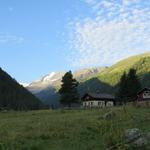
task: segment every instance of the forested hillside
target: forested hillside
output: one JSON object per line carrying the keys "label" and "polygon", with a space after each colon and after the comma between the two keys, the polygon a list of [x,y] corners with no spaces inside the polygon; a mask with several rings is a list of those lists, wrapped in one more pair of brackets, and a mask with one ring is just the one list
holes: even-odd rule
{"label": "forested hillside", "polygon": [[41,101],[33,95],[27,90],[22,86],[19,84],[13,79],[12,79],[10,75],[9,75],[4,71],[0,68],[0,108],[3,109],[7,109],[22,110],[26,110],[39,109],[42,105]]}

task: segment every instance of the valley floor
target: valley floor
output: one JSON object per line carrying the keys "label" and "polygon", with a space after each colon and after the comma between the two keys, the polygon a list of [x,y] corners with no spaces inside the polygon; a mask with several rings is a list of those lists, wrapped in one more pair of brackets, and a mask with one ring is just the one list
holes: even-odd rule
{"label": "valley floor", "polygon": [[150,108],[137,108],[130,106],[125,109],[120,107],[118,108],[112,108],[116,115],[113,119],[108,120],[102,119],[103,114],[110,111],[109,109],[102,109],[80,110],[43,110],[39,111],[19,112],[0,112],[0,150],[104,150],[111,147],[116,146],[115,150],[126,150],[127,148],[124,143],[123,135],[125,130],[132,128],[137,128],[141,129],[143,133],[150,132]]}

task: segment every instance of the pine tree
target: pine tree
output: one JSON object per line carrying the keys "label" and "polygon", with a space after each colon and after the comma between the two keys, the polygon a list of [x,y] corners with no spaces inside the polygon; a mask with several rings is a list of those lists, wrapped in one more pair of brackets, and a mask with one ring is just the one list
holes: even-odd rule
{"label": "pine tree", "polygon": [[128,86],[127,83],[127,76],[125,72],[124,73],[121,78],[120,80],[118,94],[117,92],[117,97],[121,103],[125,103],[126,102],[127,92],[128,92],[127,87]]}
{"label": "pine tree", "polygon": [[62,81],[61,90],[60,88],[59,92],[61,96],[60,100],[61,104],[66,105],[68,105],[70,108],[71,104],[76,103],[78,103],[79,97],[77,89],[78,83],[76,80],[77,79],[74,79],[71,71],[68,72],[63,76]]}
{"label": "pine tree", "polygon": [[127,77],[127,91],[128,89],[127,95],[129,102],[131,100],[135,100],[136,97],[138,92],[141,88],[141,84],[139,80],[138,79],[137,75],[136,74],[136,70],[134,69],[130,69],[130,70]]}
{"label": "pine tree", "polygon": [[128,74],[126,76],[126,73],[123,74],[120,81],[119,85],[119,89],[117,95],[117,96],[121,102],[127,103],[126,102],[135,100],[138,92],[141,88],[141,84],[136,74],[136,70],[134,69],[130,69]]}

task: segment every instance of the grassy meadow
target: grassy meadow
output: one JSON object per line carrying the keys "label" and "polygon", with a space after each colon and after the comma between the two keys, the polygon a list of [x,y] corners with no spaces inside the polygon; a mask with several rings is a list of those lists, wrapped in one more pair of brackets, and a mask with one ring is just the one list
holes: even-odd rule
{"label": "grassy meadow", "polygon": [[[125,109],[121,107],[115,108],[83,110],[42,110],[38,111],[18,112],[13,111],[5,112],[0,112],[0,150],[103,150],[107,149],[124,150],[131,149],[124,143],[124,139],[123,135],[125,130],[131,128],[137,128],[141,129],[143,133],[150,132],[150,108],[136,108],[128,105]],[[105,113],[110,111],[110,109],[117,114],[113,119],[109,120],[105,120],[100,117]],[[148,146],[147,149],[150,149]]]}

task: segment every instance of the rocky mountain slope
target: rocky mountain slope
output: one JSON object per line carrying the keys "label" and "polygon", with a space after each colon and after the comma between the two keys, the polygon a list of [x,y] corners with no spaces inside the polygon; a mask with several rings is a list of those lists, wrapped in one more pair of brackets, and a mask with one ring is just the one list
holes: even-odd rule
{"label": "rocky mountain slope", "polygon": [[[58,105],[58,99],[59,97],[57,93],[57,88],[58,90],[61,84],[61,79],[65,73],[64,71],[62,72],[53,72],[45,76],[40,79],[33,82],[26,87],[28,90],[34,94],[43,101],[48,104],[54,104]],[[80,70],[74,72],[73,74],[74,78],[75,78],[80,82],[86,78],[88,78],[95,75],[101,73],[99,72],[103,72],[106,68],[88,68]]]}

